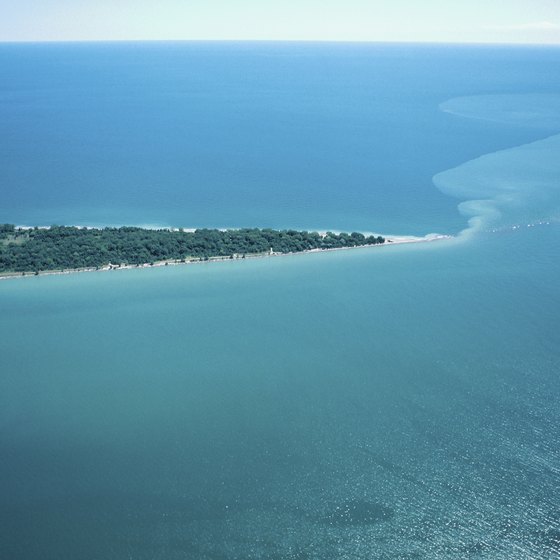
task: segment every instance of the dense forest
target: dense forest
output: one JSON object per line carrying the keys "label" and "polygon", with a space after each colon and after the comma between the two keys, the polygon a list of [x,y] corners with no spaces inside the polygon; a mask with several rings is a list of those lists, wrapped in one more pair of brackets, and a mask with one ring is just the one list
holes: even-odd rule
{"label": "dense forest", "polygon": [[87,268],[98,268],[109,265],[137,265],[162,261],[179,261],[206,260],[217,257],[242,258],[246,255],[270,253],[293,253],[316,249],[330,249],[380,244],[386,242],[382,236],[365,236],[360,233],[327,233],[323,235],[316,232],[264,229],[233,229],[229,230],[205,229],[190,231],[163,229],[147,229],[136,227],[102,228],[84,228],[61,226],[28,229],[18,228],[10,224],[2,224],[0,228],[0,272],[33,272]]}

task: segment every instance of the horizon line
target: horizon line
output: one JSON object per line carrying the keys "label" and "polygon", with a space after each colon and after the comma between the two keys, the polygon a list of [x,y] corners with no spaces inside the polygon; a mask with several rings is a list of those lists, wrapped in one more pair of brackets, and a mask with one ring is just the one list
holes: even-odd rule
{"label": "horizon line", "polygon": [[514,42],[492,41],[449,41],[407,40],[388,40],[358,39],[354,40],[346,39],[231,39],[224,38],[194,39],[132,39],[49,39],[33,40],[29,39],[15,40],[0,40],[0,45],[29,44],[78,44],[127,43],[252,43],[321,44],[371,44],[398,45],[409,44],[413,45],[468,46],[503,46],[534,47],[560,47],[560,42]]}

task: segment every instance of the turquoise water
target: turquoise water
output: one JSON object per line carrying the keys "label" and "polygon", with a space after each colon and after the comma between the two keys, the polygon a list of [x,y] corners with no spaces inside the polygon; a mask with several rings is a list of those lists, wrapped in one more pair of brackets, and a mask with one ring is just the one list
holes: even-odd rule
{"label": "turquoise water", "polygon": [[[383,559],[551,559],[560,556],[560,377],[560,254],[557,85],[558,50],[363,46],[29,46],[0,48],[3,67],[15,80],[1,107],[12,136],[2,136],[2,221],[170,223],[226,225],[254,219],[259,225],[347,227],[402,233],[463,232],[456,240],[254,260],[0,281],[0,557],[18,560],[171,559]],[[215,96],[200,95],[198,110],[223,99],[213,126],[193,128],[208,141],[181,143],[172,155],[167,152],[182,130],[159,129],[161,85],[182,82],[194,72],[193,85]],[[77,108],[105,106],[140,77],[145,87],[130,96],[144,100],[145,119],[123,115],[110,134],[93,137],[94,116]],[[185,164],[178,151],[214,158],[210,167],[191,165],[200,180],[174,191],[164,180]],[[241,130],[223,129],[224,144],[212,144],[233,101],[241,108]],[[258,121],[263,129],[274,128],[276,160],[249,132]],[[260,84],[254,109],[264,120],[245,122],[255,82]],[[130,123],[143,134],[115,152]],[[157,190],[145,172],[154,165],[166,170]],[[75,139],[62,145],[46,141],[74,127]],[[110,173],[122,173],[123,189],[105,183]],[[384,144],[383,157],[364,160],[364,141],[374,154]],[[308,177],[318,178],[324,197],[309,188]],[[144,162],[137,158],[140,145],[153,147]],[[209,112],[187,114],[209,123]],[[237,160],[239,175],[224,171]],[[412,88],[394,99],[404,81]],[[151,144],[144,131],[162,134]],[[277,151],[289,136],[299,141]],[[211,89],[226,79],[231,89]],[[230,177],[233,196],[223,194]],[[366,108],[354,101],[375,98]],[[383,98],[395,111],[381,111]],[[296,110],[300,118],[285,121]]]}
{"label": "turquoise water", "polygon": [[558,553],[559,402],[558,257],[549,250],[560,242],[560,229],[552,226],[499,235],[486,235],[477,242],[428,248],[397,247],[198,266],[30,279],[3,283],[0,292],[3,370],[0,386],[3,457],[1,465],[3,557],[16,558],[554,558]]}

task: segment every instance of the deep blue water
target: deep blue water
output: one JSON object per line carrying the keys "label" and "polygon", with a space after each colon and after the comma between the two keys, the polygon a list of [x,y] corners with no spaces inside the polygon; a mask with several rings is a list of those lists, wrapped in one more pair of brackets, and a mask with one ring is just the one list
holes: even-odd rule
{"label": "deep blue water", "polygon": [[554,71],[558,62],[558,49],[372,45],[135,43],[107,44],[0,45],[0,123],[0,183],[3,187],[0,220],[32,225],[69,224],[154,224],[172,226],[253,226],[349,229],[409,234],[456,233],[464,221],[455,210],[456,202],[433,188],[432,175],[481,155],[541,137],[538,130],[457,118],[439,110],[439,105],[454,97],[496,93],[557,93],[560,79]]}
{"label": "deep blue water", "polygon": [[125,44],[121,45],[1,45],[0,220],[24,224],[77,223],[308,227],[422,234],[433,231],[459,234],[456,240],[279,258],[0,281],[0,558],[15,560],[339,560],[548,560],[560,557],[560,321],[560,202],[559,81],[560,49],[362,45]]}

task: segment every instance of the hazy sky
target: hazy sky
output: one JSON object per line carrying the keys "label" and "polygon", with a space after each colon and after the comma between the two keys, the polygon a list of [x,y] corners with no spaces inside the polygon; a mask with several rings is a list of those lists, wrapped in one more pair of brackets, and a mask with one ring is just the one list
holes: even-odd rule
{"label": "hazy sky", "polygon": [[0,0],[0,41],[181,39],[188,40],[223,39],[269,40],[401,41],[560,43],[560,0],[157,0]]}

